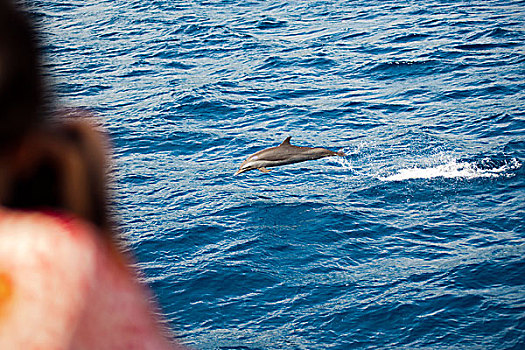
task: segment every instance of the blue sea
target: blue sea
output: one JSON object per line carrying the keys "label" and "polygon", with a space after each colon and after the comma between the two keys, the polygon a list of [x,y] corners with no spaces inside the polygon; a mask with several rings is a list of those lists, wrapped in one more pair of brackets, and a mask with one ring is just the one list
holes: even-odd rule
{"label": "blue sea", "polygon": [[[92,109],[102,120],[113,141],[115,170],[114,189],[122,230],[172,329],[184,343],[195,349],[525,349],[525,1],[443,0],[414,1],[154,0],[33,0],[28,3],[43,34],[47,68],[61,106]],[[290,135],[294,145],[343,150],[347,155],[273,168],[268,175],[257,170],[233,176],[243,159],[256,151],[279,144]]]}

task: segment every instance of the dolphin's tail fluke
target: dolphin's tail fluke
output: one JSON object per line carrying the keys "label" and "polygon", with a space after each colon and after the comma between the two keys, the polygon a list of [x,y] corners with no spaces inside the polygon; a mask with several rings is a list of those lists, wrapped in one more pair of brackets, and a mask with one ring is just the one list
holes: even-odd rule
{"label": "dolphin's tail fluke", "polygon": [[335,153],[338,154],[336,155],[343,157],[347,156],[346,155],[343,151],[339,151]]}

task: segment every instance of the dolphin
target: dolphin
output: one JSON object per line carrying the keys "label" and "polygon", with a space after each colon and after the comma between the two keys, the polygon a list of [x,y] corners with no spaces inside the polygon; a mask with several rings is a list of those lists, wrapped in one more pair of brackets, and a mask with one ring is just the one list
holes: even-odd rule
{"label": "dolphin", "polygon": [[265,173],[269,172],[268,167],[272,167],[312,160],[333,156],[346,156],[342,151],[336,152],[324,148],[316,147],[317,148],[296,146],[290,144],[291,136],[289,136],[278,146],[265,149],[257,152],[250,156],[241,164],[239,170],[233,175],[237,175],[247,171],[257,169]]}

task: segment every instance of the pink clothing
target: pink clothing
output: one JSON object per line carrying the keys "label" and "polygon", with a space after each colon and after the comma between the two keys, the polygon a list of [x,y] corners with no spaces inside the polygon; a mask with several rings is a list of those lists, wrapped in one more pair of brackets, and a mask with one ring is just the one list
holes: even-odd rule
{"label": "pink clothing", "polygon": [[168,332],[161,326],[148,290],[138,282],[136,276],[123,257],[101,239],[93,226],[81,220],[64,215],[49,214],[40,212],[12,211],[0,208],[0,349],[101,349],[174,349],[182,347],[169,340]]}

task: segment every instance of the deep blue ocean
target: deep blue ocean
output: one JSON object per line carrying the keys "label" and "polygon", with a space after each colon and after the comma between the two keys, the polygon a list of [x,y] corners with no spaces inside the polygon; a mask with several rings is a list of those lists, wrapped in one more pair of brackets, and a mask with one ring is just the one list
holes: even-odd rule
{"label": "deep blue ocean", "polygon": [[[196,349],[525,349],[525,1],[382,1],[298,1],[50,0],[29,2],[43,36],[48,70],[62,106],[88,108],[102,118],[114,144],[116,200],[123,231],[171,327],[183,342]],[[234,176],[241,162],[253,152],[280,144],[289,135],[295,145],[344,150],[346,158],[327,158]]]}

